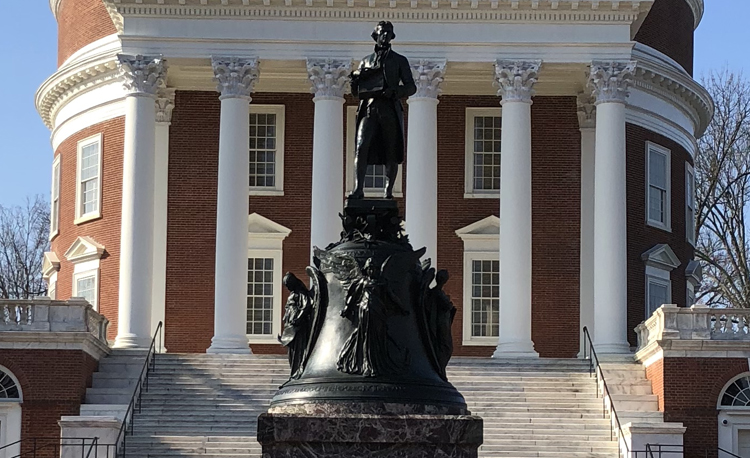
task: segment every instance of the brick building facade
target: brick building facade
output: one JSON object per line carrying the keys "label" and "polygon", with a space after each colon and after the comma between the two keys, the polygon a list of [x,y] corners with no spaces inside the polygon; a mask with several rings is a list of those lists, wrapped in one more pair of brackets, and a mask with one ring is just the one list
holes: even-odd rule
{"label": "brick building facade", "polygon": [[[453,327],[455,355],[472,357],[577,358],[583,346],[581,327],[588,326],[599,353],[622,358],[640,346],[635,328],[665,302],[691,307],[696,275],[692,240],[693,166],[697,143],[712,116],[712,101],[693,77],[693,32],[704,10],[701,0],[460,2],[296,2],[137,0],[51,0],[59,26],[59,70],[38,90],[37,107],[53,134],[53,233],[46,263],[52,299],[85,298],[110,322],[107,337],[113,348],[143,348],[159,321],[164,321],[164,346],[174,353],[285,353],[275,339],[280,330],[284,299],[279,284],[285,271],[303,277],[313,244],[323,246],[339,237],[334,222],[352,185],[355,100],[342,82],[371,48],[366,36],[376,20],[394,20],[398,37],[393,47],[410,59],[419,92],[405,103],[406,159],[400,170],[396,198],[412,241],[452,275],[446,289],[458,310]],[[716,444],[716,398],[730,379],[748,370],[741,360],[665,358],[646,367],[666,420],[686,424],[685,446]],[[37,361],[51,360],[75,377],[50,417],[73,412],[96,362],[80,358],[69,364],[45,353]],[[39,405],[33,367],[4,352],[0,362],[21,381],[25,406]],[[679,380],[699,373],[712,380],[711,389],[689,391],[697,400],[687,399]],[[374,194],[382,184],[383,172],[373,168],[368,175]],[[36,409],[24,414],[24,435],[37,433],[26,423]],[[249,183],[237,179],[239,169],[249,170]]]}

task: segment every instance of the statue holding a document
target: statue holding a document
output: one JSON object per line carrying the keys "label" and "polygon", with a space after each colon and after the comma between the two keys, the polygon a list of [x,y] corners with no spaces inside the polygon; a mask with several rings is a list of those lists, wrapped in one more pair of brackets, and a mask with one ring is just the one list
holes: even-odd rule
{"label": "statue holding a document", "polygon": [[387,182],[386,180],[385,198],[391,199],[399,164],[404,161],[404,135],[402,98],[409,97],[417,91],[408,60],[403,56],[393,51],[390,42],[395,36],[392,23],[387,21],[380,21],[370,36],[376,41],[375,52],[364,58],[359,67],[350,75],[352,94],[360,99],[357,115],[356,158],[355,156],[356,186],[349,199],[362,199],[364,195],[364,185],[368,165],[385,165]]}

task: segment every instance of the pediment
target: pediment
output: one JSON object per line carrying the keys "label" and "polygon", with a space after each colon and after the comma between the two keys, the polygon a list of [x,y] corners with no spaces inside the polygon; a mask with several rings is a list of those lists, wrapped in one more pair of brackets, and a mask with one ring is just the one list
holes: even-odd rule
{"label": "pediment", "polygon": [[497,216],[491,215],[490,216],[464,227],[455,231],[456,235],[457,235],[464,240],[482,238],[486,239],[489,238],[499,238],[500,220]]}
{"label": "pediment", "polygon": [[42,268],[43,278],[47,279],[55,272],[60,270],[60,260],[55,252],[45,252],[43,258]]}
{"label": "pediment", "polygon": [[253,213],[248,216],[248,233],[256,237],[276,238],[282,240],[288,236],[292,230],[257,213]]}
{"label": "pediment", "polygon": [[88,236],[79,236],[73,243],[64,255],[67,260],[74,263],[91,260],[100,259],[105,251],[105,247]]}
{"label": "pediment", "polygon": [[672,249],[666,244],[658,244],[642,254],[642,260],[648,265],[661,269],[670,271],[679,266],[681,263]]}

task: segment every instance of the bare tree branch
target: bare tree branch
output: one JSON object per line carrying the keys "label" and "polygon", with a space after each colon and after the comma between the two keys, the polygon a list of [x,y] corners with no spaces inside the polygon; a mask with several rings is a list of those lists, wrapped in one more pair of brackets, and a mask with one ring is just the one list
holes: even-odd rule
{"label": "bare tree branch", "polygon": [[725,70],[711,73],[703,82],[716,104],[714,117],[706,133],[699,141],[699,153],[695,162],[696,186],[696,258],[702,261],[704,278],[699,297],[706,304],[713,306],[750,308],[750,266],[747,255],[748,245],[746,213],[750,194],[750,83],[741,75]]}
{"label": "bare tree branch", "polygon": [[36,196],[33,200],[27,199],[26,206],[6,207],[0,206],[0,298],[25,299],[46,294],[46,285],[43,280],[41,271],[44,253],[48,248],[49,226],[50,220],[49,205],[41,196]]}

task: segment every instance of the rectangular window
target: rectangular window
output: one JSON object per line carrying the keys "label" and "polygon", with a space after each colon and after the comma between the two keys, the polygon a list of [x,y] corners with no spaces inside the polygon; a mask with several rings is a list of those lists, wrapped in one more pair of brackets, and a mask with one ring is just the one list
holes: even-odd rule
{"label": "rectangular window", "polygon": [[502,121],[500,108],[466,108],[466,184],[465,197],[484,197],[499,198],[501,172],[501,127]]}
{"label": "rectangular window", "polygon": [[284,128],[284,105],[277,105],[267,106],[261,105],[256,105],[251,108],[249,120],[249,183],[250,193],[254,195],[279,195],[283,193],[283,150]]}
{"label": "rectangular window", "polygon": [[686,235],[687,241],[693,245],[695,245],[696,230],[695,223],[696,214],[695,211],[695,176],[693,167],[687,164],[686,169]]}
{"label": "rectangular window", "polygon": [[102,160],[101,147],[101,134],[78,142],[77,169],[76,214],[76,224],[96,218],[100,217],[101,185],[100,181]]}
{"label": "rectangular window", "polygon": [[59,155],[53,160],[52,178],[51,195],[50,232],[50,236],[53,237],[58,233],[59,229],[60,187],[60,157]]}
{"label": "rectangular window", "polygon": [[671,230],[670,211],[670,150],[648,142],[647,147],[647,224],[666,230]]}
{"label": "rectangular window", "polygon": [[660,278],[647,277],[647,314],[646,318],[650,317],[655,311],[663,305],[671,303],[671,281]]}
{"label": "rectangular window", "polygon": [[55,274],[50,278],[49,282],[47,296],[51,299],[56,301],[57,274]]}
{"label": "rectangular window", "polygon": [[472,260],[471,303],[471,337],[497,337],[499,333],[499,274],[500,266],[498,260]]}
{"label": "rectangular window", "polygon": [[500,133],[501,117],[478,116],[474,118],[474,147],[473,151],[474,161],[474,190],[500,190],[500,152],[501,144]]}
{"label": "rectangular window", "polygon": [[81,297],[88,301],[95,309],[97,309],[96,286],[96,277],[95,273],[90,275],[76,277],[76,290],[75,297]]}
{"label": "rectangular window", "polygon": [[272,335],[273,326],[274,304],[274,258],[248,258],[247,304],[247,335]]}

